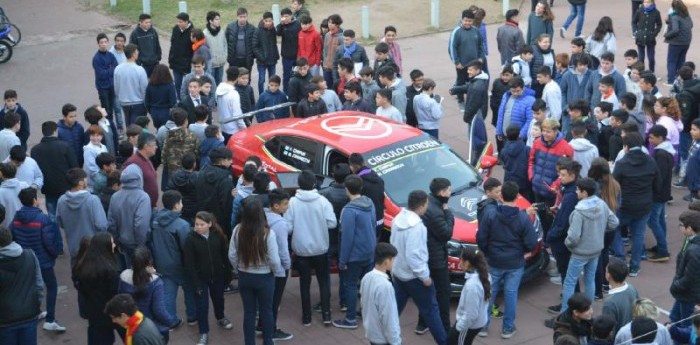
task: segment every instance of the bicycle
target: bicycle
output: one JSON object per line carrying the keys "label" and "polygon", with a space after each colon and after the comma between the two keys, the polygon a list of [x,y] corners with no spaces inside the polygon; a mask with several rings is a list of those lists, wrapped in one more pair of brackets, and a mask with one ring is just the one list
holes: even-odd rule
{"label": "bicycle", "polygon": [[8,35],[11,31],[11,26],[7,26],[0,31],[0,64],[9,61],[13,54],[13,50],[12,45],[7,39]]}
{"label": "bicycle", "polygon": [[20,43],[21,39],[21,32],[19,28],[15,24],[11,23],[9,18],[0,6],[0,32],[4,33],[8,26],[10,30],[7,32],[5,38],[11,46],[15,46]]}

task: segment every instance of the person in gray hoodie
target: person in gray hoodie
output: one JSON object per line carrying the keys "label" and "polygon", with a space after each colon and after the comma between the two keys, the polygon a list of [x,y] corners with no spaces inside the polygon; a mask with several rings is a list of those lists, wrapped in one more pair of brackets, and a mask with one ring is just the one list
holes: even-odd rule
{"label": "person in gray hoodie", "polygon": [[71,259],[71,268],[76,264],[76,259],[80,246],[81,240],[85,237],[91,238],[98,232],[107,231],[108,227],[108,222],[99,197],[87,191],[87,175],[82,168],[72,168],[67,173],[67,178],[70,188],[65,194],[60,197],[57,204],[56,217],[56,222],[64,231],[67,244]]}
{"label": "person in gray hoodie", "polygon": [[276,237],[280,260],[282,269],[274,272],[275,280],[275,289],[273,297],[273,319],[275,327],[275,332],[273,336],[273,340],[289,340],[294,336],[283,331],[277,327],[277,317],[283,294],[291,265],[291,260],[288,241],[290,230],[290,224],[284,219],[283,215],[287,210],[289,206],[289,194],[282,189],[275,189],[270,191],[268,197],[269,207],[264,208],[267,221],[271,231],[273,231]]}
{"label": "person in gray hoodie", "polygon": [[[465,83],[467,79],[466,65],[471,61],[478,59],[484,61],[485,55],[482,36],[479,28],[473,26],[475,15],[474,11],[468,10],[464,10],[462,13],[461,25],[455,28],[450,35],[448,50],[450,57],[456,68],[456,85],[461,85]],[[458,98],[460,103],[464,102],[464,98]]]}
{"label": "person in gray hoodie", "polygon": [[595,195],[597,187],[596,182],[589,178],[581,178],[576,183],[576,193],[579,200],[570,217],[570,223],[565,242],[566,247],[572,252],[567,271],[567,275],[563,283],[561,312],[567,311],[569,298],[573,296],[580,274],[584,271],[584,283],[586,294],[589,300],[593,300],[595,289],[595,276],[599,257],[604,245],[603,241],[607,230],[616,228],[619,223],[618,219],[603,200]]}
{"label": "person in gray hoodie", "polygon": [[302,171],[298,178],[299,188],[294,196],[289,202],[289,208],[283,217],[291,224],[292,240],[291,248],[296,254],[295,263],[300,276],[300,290],[302,302],[302,321],[305,326],[311,325],[311,308],[310,295],[311,269],[315,271],[320,290],[323,320],[323,324],[327,325],[331,324],[330,303],[330,284],[328,259],[329,239],[328,229],[336,227],[337,221],[332,206],[328,200],[316,191],[316,176],[310,171]]}
{"label": "person in gray hoodie", "polygon": [[428,196],[424,191],[414,190],[408,195],[408,208],[402,208],[399,214],[393,219],[391,232],[390,243],[397,249],[398,253],[394,263],[392,273],[399,316],[405,307],[409,297],[413,299],[418,308],[434,339],[438,345],[447,345],[447,336],[445,328],[442,323],[436,298],[436,290],[430,275],[428,264],[427,230],[420,217],[428,210]]}
{"label": "person in gray hoodie", "polygon": [[395,292],[388,274],[392,269],[394,260],[398,253],[395,247],[387,243],[378,243],[374,252],[374,269],[366,274],[361,281],[360,292],[363,315],[363,324],[365,331],[365,338],[372,344],[402,345],[401,330]]}
{"label": "person in gray hoodie", "polygon": [[[586,87],[584,93],[584,97],[588,102],[593,110],[601,100],[601,94],[598,87],[600,81],[602,77],[609,75],[613,77],[615,81],[614,86],[615,95],[623,95],[626,91],[626,84],[624,78],[616,69],[614,65],[615,57],[613,53],[607,52],[602,54],[600,60],[600,66],[597,72],[592,74]],[[564,92],[562,89],[562,95]]]}
{"label": "person in gray hoodie", "polygon": [[573,123],[571,130],[573,138],[569,143],[574,150],[574,154],[573,159],[581,164],[580,176],[588,176],[588,171],[594,159],[599,158],[599,152],[598,147],[592,144],[586,137],[586,128],[584,123],[580,121]]}
{"label": "person in gray hoodie", "polygon": [[0,174],[2,174],[2,182],[0,185],[0,203],[5,209],[5,218],[0,224],[4,226],[9,227],[14,218],[16,211],[20,209],[22,205],[18,197],[20,191],[25,188],[30,187],[24,182],[22,182],[16,178],[16,168],[14,164],[9,162],[7,163],[0,163]]}
{"label": "person in gray hoodie", "polygon": [[112,196],[108,212],[109,230],[117,240],[117,244],[121,250],[127,268],[131,267],[132,257],[133,253],[137,246],[145,245],[150,231],[150,224],[152,213],[150,197],[143,189],[143,176],[140,168],[136,164],[131,164],[122,173],[120,179],[122,185],[121,190],[117,192]]}
{"label": "person in gray hoodie", "polygon": [[188,278],[184,269],[184,256],[182,251],[191,228],[188,222],[180,217],[180,213],[183,208],[183,198],[181,193],[175,190],[168,190],[162,196],[163,209],[158,210],[154,215],[151,225],[150,247],[152,251],[155,267],[163,280],[163,289],[165,304],[165,308],[170,315],[177,315],[177,295],[178,287],[182,286],[184,292],[186,312],[188,323],[197,320],[194,288]]}
{"label": "person in gray hoodie", "polygon": [[406,110],[408,101],[406,94],[406,87],[401,78],[397,78],[396,69],[392,66],[382,66],[377,73],[379,82],[382,86],[392,90],[391,104],[399,110],[404,118],[406,117]]}

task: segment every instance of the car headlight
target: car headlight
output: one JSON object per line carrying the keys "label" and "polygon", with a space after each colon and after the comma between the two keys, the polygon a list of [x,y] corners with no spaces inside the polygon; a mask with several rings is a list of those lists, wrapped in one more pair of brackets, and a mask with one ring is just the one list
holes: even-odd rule
{"label": "car headlight", "polygon": [[449,240],[447,243],[447,250],[448,256],[458,258],[462,257],[461,256],[462,250],[467,247],[472,247],[476,246],[476,244],[461,242],[454,240]]}
{"label": "car headlight", "polygon": [[541,222],[539,216],[536,214],[535,214],[533,222],[533,226],[535,230],[536,234],[537,232],[538,241],[542,241],[543,237],[543,231]]}

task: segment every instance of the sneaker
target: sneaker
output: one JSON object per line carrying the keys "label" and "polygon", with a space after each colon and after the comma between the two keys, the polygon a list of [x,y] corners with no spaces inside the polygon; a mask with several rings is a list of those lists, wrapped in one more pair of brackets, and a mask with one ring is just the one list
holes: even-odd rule
{"label": "sneaker", "polygon": [[560,36],[563,39],[567,38],[566,37],[566,29],[563,27],[562,26],[559,30]]}
{"label": "sneaker", "polygon": [[61,332],[65,332],[66,330],[66,328],[60,325],[55,321],[53,322],[44,322],[43,327],[44,330],[48,331]]}
{"label": "sneaker", "polygon": [[194,326],[198,324],[198,320],[196,319],[192,320],[187,320],[187,325],[190,326]]}
{"label": "sneaker", "polygon": [[553,265],[552,267],[547,270],[547,274],[550,278],[555,277],[560,277],[560,273],[557,268],[556,265]]}
{"label": "sneaker", "polygon": [[478,334],[478,336],[483,338],[488,336],[488,330],[485,326],[484,328],[482,328]]}
{"label": "sneaker", "polygon": [[517,333],[517,329],[515,328],[508,330],[503,330],[501,334],[501,337],[504,339],[510,339],[511,337]]}
{"label": "sneaker", "polygon": [[685,189],[687,188],[687,184],[682,180],[678,180],[672,184],[672,187],[681,189]]}
{"label": "sneaker", "polygon": [[217,321],[220,326],[225,329],[229,330],[233,328],[233,324],[225,317]]}
{"label": "sneaker", "polygon": [[282,341],[291,340],[293,337],[293,335],[285,332],[280,329],[276,329],[272,337],[273,341]]}
{"label": "sneaker", "polygon": [[544,326],[548,328],[553,329],[554,327],[555,318],[549,318],[544,321]]}
{"label": "sneaker", "polygon": [[496,304],[495,303],[491,311],[491,318],[499,319],[503,318],[504,314],[504,313],[499,310],[499,306]]}
{"label": "sneaker", "polygon": [[673,85],[672,83],[664,82],[663,85],[667,87],[672,87]]}
{"label": "sneaker", "polygon": [[637,277],[639,275],[640,269],[641,268],[630,268],[629,272],[629,276],[632,277]]}
{"label": "sneaker", "polygon": [[328,313],[323,313],[323,324],[326,326],[330,326],[332,322],[331,320],[331,316],[330,312],[326,312]]}
{"label": "sneaker", "polygon": [[346,312],[348,308],[347,307],[345,304],[341,304],[340,307],[340,311],[342,312]]}
{"label": "sneaker", "polygon": [[306,327],[309,327],[311,325],[312,321],[311,315],[307,315],[309,316],[303,316],[302,320],[302,324]]}
{"label": "sneaker", "polygon": [[318,303],[312,306],[312,310],[317,313],[322,313],[322,307],[321,303]]}
{"label": "sneaker", "polygon": [[256,335],[261,335],[263,334],[263,330],[262,326],[256,326],[255,331]]}
{"label": "sneaker", "polygon": [[336,320],[332,321],[332,325],[337,328],[350,329],[357,329],[358,327],[358,323],[355,319],[355,321],[351,321],[346,319],[341,319],[343,320]]}
{"label": "sneaker", "polygon": [[549,279],[552,284],[558,285],[562,285],[562,282],[561,277],[559,274],[558,276],[552,277]]}
{"label": "sneaker", "polygon": [[670,260],[670,256],[669,255],[665,255],[656,253],[648,257],[647,260],[651,262],[667,262]]}
{"label": "sneaker", "polygon": [[610,285],[608,284],[603,284],[602,287],[602,289],[604,293],[608,293],[610,290]]}
{"label": "sneaker", "polygon": [[183,324],[183,320],[179,318],[178,317],[176,324],[174,326],[170,327],[170,329],[174,329],[178,328]]}
{"label": "sneaker", "polygon": [[657,245],[652,247],[644,249],[648,252],[655,253],[656,253],[658,249]]}
{"label": "sneaker", "polygon": [[224,288],[224,294],[234,294],[239,292],[239,291],[238,287],[235,287],[231,284],[230,284]]}
{"label": "sneaker", "polygon": [[197,345],[207,345],[208,343],[208,334],[200,334],[200,337],[197,343]]}
{"label": "sneaker", "polygon": [[414,328],[414,333],[419,334],[417,335],[422,335],[426,333],[429,329],[427,326],[423,325],[417,325],[415,329]]}
{"label": "sneaker", "polygon": [[557,305],[550,306],[547,308],[548,312],[549,312],[553,314],[559,314],[561,311],[561,304],[559,304]]}
{"label": "sneaker", "polygon": [[594,300],[599,301],[599,300],[603,300],[604,298],[603,294],[601,293],[602,294],[597,294],[594,296]]}
{"label": "sneaker", "polygon": [[693,201],[693,196],[690,194],[686,195],[683,198],[684,201],[691,202]]}
{"label": "sneaker", "polygon": [[46,318],[47,312],[45,311],[43,311],[39,314],[38,319],[38,320],[42,320]]}

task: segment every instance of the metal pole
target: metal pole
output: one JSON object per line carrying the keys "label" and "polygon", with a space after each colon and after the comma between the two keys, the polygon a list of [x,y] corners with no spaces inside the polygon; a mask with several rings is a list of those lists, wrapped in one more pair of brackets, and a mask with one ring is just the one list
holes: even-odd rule
{"label": "metal pole", "polygon": [[437,28],[439,28],[440,16],[440,0],[431,0],[431,26]]}
{"label": "metal pole", "polygon": [[110,0],[110,5],[111,7],[115,7],[117,4],[117,0]]}
{"label": "metal pole", "polygon": [[142,0],[142,4],[143,10],[142,12],[146,14],[150,14],[151,12],[151,4],[150,0]]}
{"label": "metal pole", "polygon": [[502,3],[502,11],[504,16],[505,16],[507,11],[510,9],[510,5],[509,4],[510,0],[503,0]]}
{"label": "metal pole", "polygon": [[361,8],[361,16],[362,24],[361,22],[362,32],[362,36],[364,39],[368,39],[370,34],[369,33],[369,9],[367,5],[363,5]]}
{"label": "metal pole", "polygon": [[179,1],[178,5],[180,14],[181,13],[187,13],[187,2],[185,1]]}
{"label": "metal pole", "polygon": [[273,4],[271,10],[271,11],[273,15],[273,21],[275,26],[279,24],[280,22],[281,15],[280,14],[280,8],[279,4]]}

